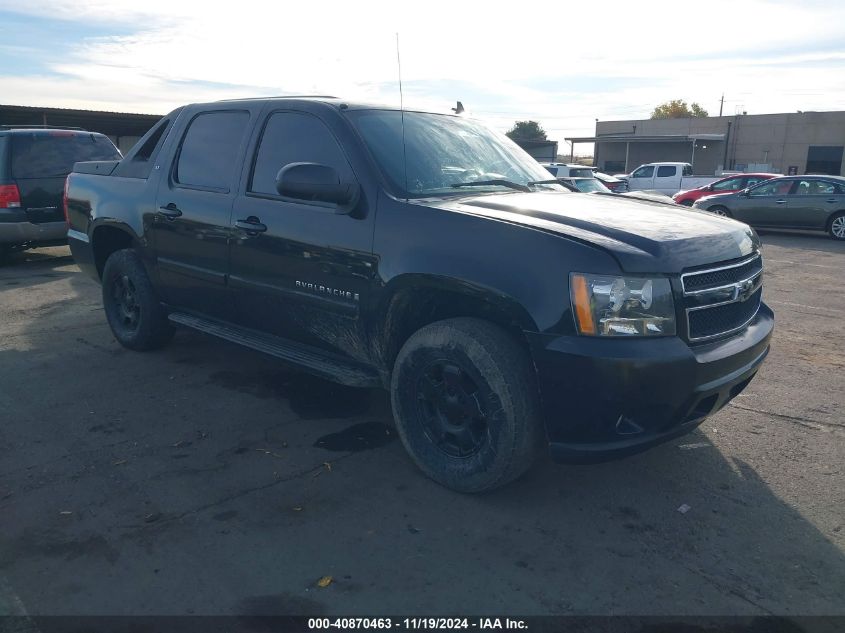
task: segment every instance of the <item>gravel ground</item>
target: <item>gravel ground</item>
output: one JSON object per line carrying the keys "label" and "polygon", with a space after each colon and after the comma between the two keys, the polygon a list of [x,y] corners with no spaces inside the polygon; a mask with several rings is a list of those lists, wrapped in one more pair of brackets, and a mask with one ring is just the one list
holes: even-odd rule
{"label": "gravel ground", "polygon": [[[101,309],[98,286],[79,272],[65,247],[17,253],[0,271],[0,613],[59,614],[487,614],[845,614],[845,347],[843,343],[845,245],[820,236],[763,233],[767,273],[766,299],[777,313],[772,352],[756,379],[740,397],[689,435],[630,459],[591,466],[556,465],[546,460],[515,484],[491,494],[467,497],[442,489],[419,474],[396,441],[386,393],[340,387],[289,371],[271,359],[192,332],[180,332],[167,350],[143,354],[124,350],[112,338]],[[325,589],[316,584],[325,575],[334,579]]]}

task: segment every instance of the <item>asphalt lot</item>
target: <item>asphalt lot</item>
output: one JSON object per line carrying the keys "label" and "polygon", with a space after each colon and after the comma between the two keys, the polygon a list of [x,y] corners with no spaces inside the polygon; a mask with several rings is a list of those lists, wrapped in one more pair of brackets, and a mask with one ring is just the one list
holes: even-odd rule
{"label": "asphalt lot", "polygon": [[[98,286],[79,272],[65,247],[17,253],[0,271],[0,613],[59,614],[647,614],[845,614],[845,346],[843,342],[845,245],[821,236],[765,233],[766,298],[777,314],[773,351],[749,390],[692,434],[627,460],[590,466],[555,465],[547,460],[509,488],[482,496],[463,496],[444,489],[419,475],[395,438],[386,393],[348,389],[290,372],[271,359],[198,334],[181,331],[167,350],[143,355],[122,349],[112,338],[101,309]],[[325,589],[316,585],[326,575],[334,579]]]}

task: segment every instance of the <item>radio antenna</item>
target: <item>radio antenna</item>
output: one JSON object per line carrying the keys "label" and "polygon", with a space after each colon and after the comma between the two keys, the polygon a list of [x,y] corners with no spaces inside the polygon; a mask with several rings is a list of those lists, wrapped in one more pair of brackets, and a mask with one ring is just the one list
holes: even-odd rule
{"label": "radio antenna", "polygon": [[396,31],[396,46],[399,88],[400,100],[400,111],[402,134],[403,163],[404,181],[407,202],[409,196],[407,170],[407,157],[405,135],[404,109],[403,91],[401,69],[401,61],[399,41],[399,33]]}

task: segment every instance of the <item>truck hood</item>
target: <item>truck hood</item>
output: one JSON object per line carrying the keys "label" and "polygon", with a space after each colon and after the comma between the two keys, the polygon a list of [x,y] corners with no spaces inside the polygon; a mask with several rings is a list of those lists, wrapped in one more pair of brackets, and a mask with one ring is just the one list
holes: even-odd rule
{"label": "truck hood", "polygon": [[627,199],[613,194],[598,195],[552,192],[532,192],[483,195],[453,200],[425,201],[430,206],[507,222],[557,234],[602,248],[612,254],[625,272],[660,273],[678,273],[687,268],[744,257],[759,249],[759,240],[750,227],[737,221],[690,209]]}

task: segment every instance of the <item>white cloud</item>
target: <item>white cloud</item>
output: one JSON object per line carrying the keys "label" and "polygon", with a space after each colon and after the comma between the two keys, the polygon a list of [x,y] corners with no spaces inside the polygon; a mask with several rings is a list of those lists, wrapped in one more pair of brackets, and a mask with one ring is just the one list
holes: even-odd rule
{"label": "white cloud", "polygon": [[163,112],[185,102],[227,97],[292,93],[329,93],[353,99],[398,103],[395,32],[400,32],[403,78],[406,83],[406,105],[443,108],[459,98],[503,129],[519,118],[539,119],[553,137],[590,134],[596,119],[645,117],[656,104],[675,97],[699,102],[715,114],[721,92],[726,92],[728,115],[739,105],[752,112],[845,108],[845,51],[818,52],[818,43],[829,43],[845,35],[845,6],[808,6],[796,3],[714,2],[699,7],[675,2],[652,2],[635,8],[629,2],[605,3],[601,6],[556,2],[484,3],[463,1],[269,3],[250,0],[225,5],[203,2],[100,0],[49,1],[31,0],[24,7],[0,0],[0,8],[81,24],[118,25],[123,33],[130,26],[133,34],[81,40],[69,57],[53,60],[49,68],[63,77],[2,78],[4,90],[16,103]]}

